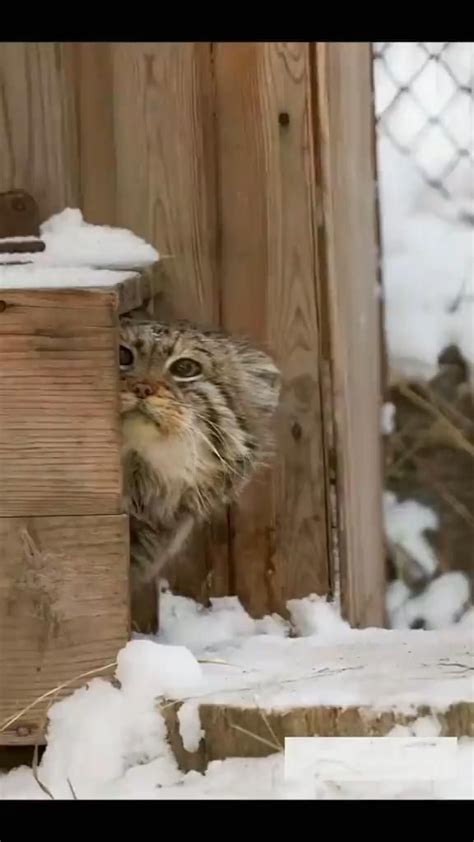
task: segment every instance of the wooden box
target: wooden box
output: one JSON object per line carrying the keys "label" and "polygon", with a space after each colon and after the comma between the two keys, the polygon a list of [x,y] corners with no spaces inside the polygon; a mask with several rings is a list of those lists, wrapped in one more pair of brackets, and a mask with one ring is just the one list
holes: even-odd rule
{"label": "wooden box", "polygon": [[0,745],[31,744],[40,739],[49,702],[86,679],[77,677],[92,671],[110,673],[118,651],[126,643],[130,632],[128,521],[121,508],[120,438],[118,381],[118,327],[120,311],[141,304],[146,283],[133,274],[117,282],[118,275],[93,272],[95,287],[87,288],[87,268],[79,287],[57,288],[59,269],[51,270],[51,284],[41,282],[41,288],[24,288],[26,267],[21,268],[22,283],[15,289],[14,273],[3,274],[0,283]]}

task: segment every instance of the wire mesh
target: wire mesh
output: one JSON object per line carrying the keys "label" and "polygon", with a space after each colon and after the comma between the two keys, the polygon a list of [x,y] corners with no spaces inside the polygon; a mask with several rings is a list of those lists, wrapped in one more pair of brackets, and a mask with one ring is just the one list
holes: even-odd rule
{"label": "wire mesh", "polygon": [[373,46],[375,94],[375,109],[378,135],[387,137],[401,153],[411,157],[427,184],[449,201],[461,193],[468,197],[467,214],[474,223],[474,42],[375,42]]}

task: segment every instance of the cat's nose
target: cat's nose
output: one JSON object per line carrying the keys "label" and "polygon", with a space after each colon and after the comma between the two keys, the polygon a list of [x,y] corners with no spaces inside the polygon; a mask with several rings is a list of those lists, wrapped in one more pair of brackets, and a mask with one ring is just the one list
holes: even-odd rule
{"label": "cat's nose", "polygon": [[149,384],[145,383],[138,383],[133,386],[132,390],[135,395],[139,398],[143,399],[149,397],[153,394],[153,389]]}

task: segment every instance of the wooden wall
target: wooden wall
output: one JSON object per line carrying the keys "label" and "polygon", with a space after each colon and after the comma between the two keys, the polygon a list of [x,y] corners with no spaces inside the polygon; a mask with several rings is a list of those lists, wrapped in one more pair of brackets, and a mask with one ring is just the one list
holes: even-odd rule
{"label": "wooden wall", "polygon": [[[274,352],[284,372],[283,402],[278,422],[279,444],[276,464],[254,483],[237,509],[198,538],[172,579],[181,592],[206,600],[209,596],[237,593],[253,614],[284,610],[286,599],[332,590],[336,557],[340,556],[344,610],[359,625],[382,622],[383,572],[380,520],[379,402],[374,201],[371,149],[370,50],[369,44],[249,43],[8,43],[0,44],[0,191],[21,186],[37,198],[43,218],[68,206],[81,207],[88,221],[129,227],[159,248],[166,268],[166,292],[159,311],[164,317],[185,316],[250,334]],[[338,507],[331,506],[330,477],[338,496]]]}

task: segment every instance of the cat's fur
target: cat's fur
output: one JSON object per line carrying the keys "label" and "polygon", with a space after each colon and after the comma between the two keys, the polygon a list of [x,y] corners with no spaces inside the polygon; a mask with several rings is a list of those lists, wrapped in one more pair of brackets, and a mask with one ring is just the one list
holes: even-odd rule
{"label": "cat's fur", "polygon": [[[271,421],[279,399],[280,379],[278,369],[268,355],[245,341],[216,331],[203,330],[183,323],[169,325],[143,320],[122,319],[121,328],[121,354],[127,356],[127,348],[134,354],[133,366],[121,370],[122,453],[125,509],[130,516],[132,581],[139,584],[154,579],[161,569],[180,551],[195,525],[235,499],[255,470],[265,459],[271,445]],[[180,379],[170,373],[170,366],[183,359],[197,363],[203,370],[195,379]]]}

